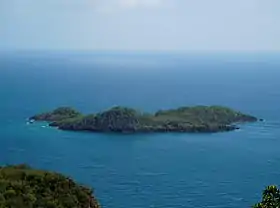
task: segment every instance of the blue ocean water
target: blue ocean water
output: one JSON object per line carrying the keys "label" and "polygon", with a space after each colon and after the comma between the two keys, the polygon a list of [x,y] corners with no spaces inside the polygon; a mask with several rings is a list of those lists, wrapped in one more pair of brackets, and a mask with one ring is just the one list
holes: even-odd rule
{"label": "blue ocean water", "polygon": [[[280,60],[277,54],[209,54],[103,53],[91,53],[87,52],[73,53],[44,52],[14,53],[0,53],[0,164],[28,163],[35,167],[62,172],[74,178],[81,183],[94,187],[96,195],[104,208],[184,208],[234,208],[249,207],[260,199],[262,190],[266,185],[273,184],[280,185],[279,147],[280,143]],[[86,113],[104,110],[114,105],[130,106],[146,111],[196,104],[210,105],[215,104],[229,106],[265,119],[264,122],[243,125],[240,130],[228,133],[208,134],[163,134],[141,135],[121,135],[65,132],[47,127],[42,122],[27,126],[25,119],[38,112],[49,110],[58,106],[74,106]]]}

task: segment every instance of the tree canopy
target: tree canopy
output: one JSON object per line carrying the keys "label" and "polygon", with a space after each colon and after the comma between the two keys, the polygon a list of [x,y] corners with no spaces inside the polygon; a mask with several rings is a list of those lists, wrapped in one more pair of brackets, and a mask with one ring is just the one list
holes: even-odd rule
{"label": "tree canopy", "polygon": [[264,191],[263,190],[262,201],[253,206],[253,208],[280,208],[280,192],[276,185],[272,185],[274,186],[268,186]]}
{"label": "tree canopy", "polygon": [[97,201],[93,195],[93,190],[75,183],[72,179],[57,173],[33,169],[26,165],[19,165],[17,166],[10,166],[0,167],[0,208],[100,208]]}

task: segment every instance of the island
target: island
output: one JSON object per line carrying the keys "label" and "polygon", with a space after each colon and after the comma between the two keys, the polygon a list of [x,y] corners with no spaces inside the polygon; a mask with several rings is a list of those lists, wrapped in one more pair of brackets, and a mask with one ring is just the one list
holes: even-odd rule
{"label": "island", "polygon": [[70,178],[58,173],[34,169],[25,164],[0,167],[0,207],[21,208],[67,208],[71,207],[80,208],[100,208],[100,206],[96,199],[93,195],[93,191],[89,188],[80,185],[76,183]]}
{"label": "island", "polygon": [[236,111],[227,107],[219,106],[204,106],[182,107],[176,109],[160,110],[154,113],[143,113],[132,108],[117,106],[102,112],[94,114],[85,115],[70,107],[60,107],[52,111],[35,115],[29,118],[31,121],[47,121],[50,126],[63,130],[78,131],[105,132],[132,133],[170,132],[208,133],[210,133],[230,131],[239,129],[238,124],[246,122],[254,122],[258,120],[256,117]]}

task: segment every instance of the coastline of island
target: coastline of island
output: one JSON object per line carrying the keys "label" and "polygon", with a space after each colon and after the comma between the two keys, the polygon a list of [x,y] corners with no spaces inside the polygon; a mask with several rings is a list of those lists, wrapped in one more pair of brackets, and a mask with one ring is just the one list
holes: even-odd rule
{"label": "coastline of island", "polygon": [[239,129],[238,124],[259,121],[256,117],[236,111],[230,108],[221,106],[204,106],[182,107],[176,109],[164,110],[160,110],[154,113],[143,113],[131,108],[117,106],[119,107],[113,107],[108,110],[94,114],[85,115],[70,107],[60,107],[52,111],[35,115],[29,118],[32,123],[38,121],[45,121],[49,123],[49,126],[56,127],[61,130],[78,131],[103,132],[128,133],[178,132],[193,133],[211,133],[231,131]]}

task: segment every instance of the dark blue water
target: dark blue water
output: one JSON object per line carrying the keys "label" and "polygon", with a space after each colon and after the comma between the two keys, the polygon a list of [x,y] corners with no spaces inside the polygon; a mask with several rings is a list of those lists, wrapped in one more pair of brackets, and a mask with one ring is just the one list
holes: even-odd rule
{"label": "dark blue water", "polygon": [[[1,53],[0,60],[0,164],[28,163],[37,168],[58,171],[74,177],[77,181],[94,187],[96,194],[104,208],[168,208],[226,208],[248,207],[258,201],[264,186],[271,184],[280,185],[279,147],[280,143],[280,60],[276,54],[146,54],[65,53]],[[229,106],[265,119],[264,123],[246,124],[238,131],[228,133],[210,134],[161,134],[129,136],[65,132],[50,128],[43,128],[44,124],[26,125],[25,119],[35,113],[47,110],[63,105],[75,106],[84,112],[94,112],[106,109],[114,105],[125,105],[147,111],[196,104],[216,104]]]}

